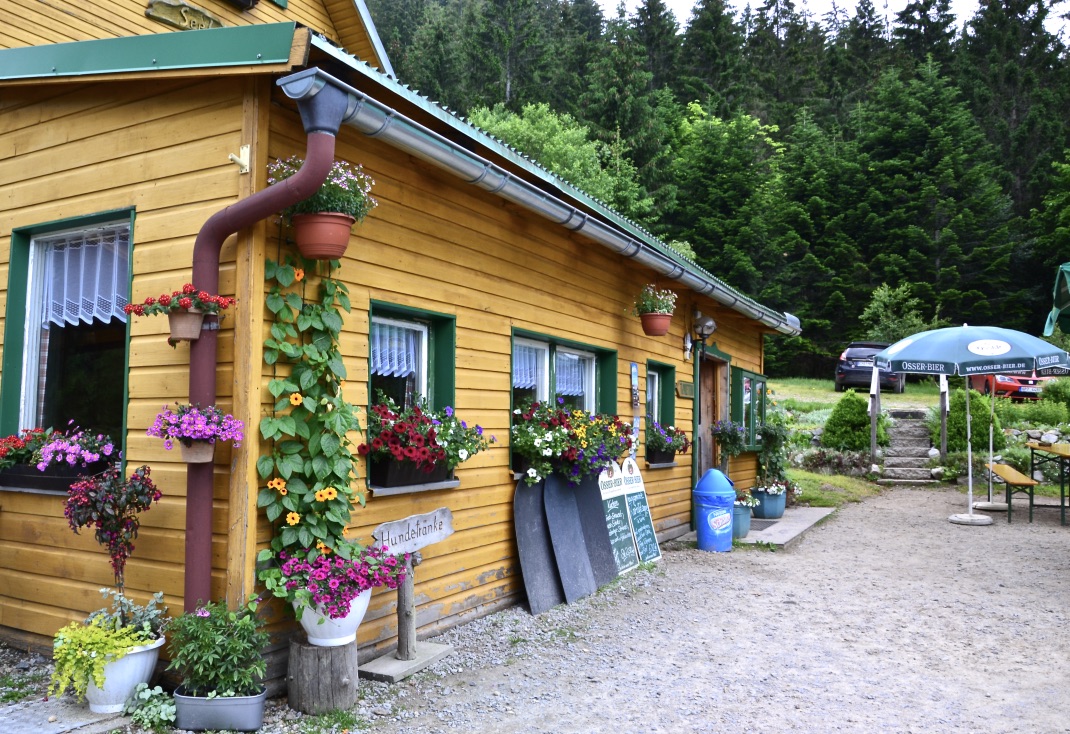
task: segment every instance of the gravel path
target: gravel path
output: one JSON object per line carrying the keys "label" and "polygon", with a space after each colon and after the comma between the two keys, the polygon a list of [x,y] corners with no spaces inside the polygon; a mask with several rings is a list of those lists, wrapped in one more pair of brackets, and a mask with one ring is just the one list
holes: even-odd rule
{"label": "gravel path", "polygon": [[[953,489],[895,489],[840,510],[787,553],[750,548],[716,555],[669,543],[655,569],[635,571],[595,596],[536,617],[517,607],[454,629],[435,640],[454,645],[455,653],[397,686],[361,681],[362,700],[356,712],[376,734],[483,733],[783,732],[1070,733],[1069,527],[1060,527],[1057,510],[1039,510],[1031,526],[1023,510],[1009,526],[1001,514],[987,527],[951,525],[946,517],[966,510],[965,494]],[[331,732],[272,700],[262,733]]]}
{"label": "gravel path", "polygon": [[965,511],[965,495],[953,489],[895,489],[842,510],[784,554],[752,549],[723,554],[669,548],[657,570],[631,575],[616,589],[536,618],[517,608],[456,629],[438,639],[455,645],[458,652],[398,687],[367,686],[363,713],[376,720],[371,730],[381,734],[490,731],[507,732],[1019,732],[1034,734],[1070,731],[1070,639],[1068,635],[1070,527],[1060,527],[1056,510],[1039,510],[1031,526],[1022,511],[1009,526],[1001,514],[990,527],[950,525],[947,516]]}

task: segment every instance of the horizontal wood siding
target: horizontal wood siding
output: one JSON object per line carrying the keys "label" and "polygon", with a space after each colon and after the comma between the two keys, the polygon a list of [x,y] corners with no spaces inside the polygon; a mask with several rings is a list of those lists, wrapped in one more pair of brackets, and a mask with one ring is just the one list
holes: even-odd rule
{"label": "horizontal wood siding", "polygon": [[[0,122],[0,297],[5,306],[11,229],[135,206],[132,301],[172,291],[190,279],[194,238],[208,217],[234,200],[239,188],[239,169],[226,158],[242,143],[242,87],[225,81],[119,85],[22,87],[5,92]],[[114,583],[108,557],[89,530],[75,536],[63,517],[63,496],[0,491],[0,626],[50,636],[62,625],[104,605],[97,589]],[[189,349],[185,343],[173,349],[166,344],[167,323],[164,317],[134,318],[131,328],[127,455],[128,469],[148,463],[164,498],[142,517],[142,527],[125,574],[129,592],[141,599],[160,589],[170,606],[182,610],[186,476],[185,465],[159,441],[144,434],[162,405],[188,397]],[[227,549],[230,448],[220,446],[215,461],[213,540],[213,595],[224,590]],[[233,319],[224,319],[220,337],[218,382],[221,407],[229,408],[233,367]],[[235,247],[229,242],[222,251],[221,293],[235,293]]]}
{"label": "horizontal wood siding", "polygon": [[[761,339],[752,323],[704,299],[683,296],[667,337],[644,336],[639,320],[628,313],[633,297],[645,283],[657,280],[654,273],[461,181],[346,128],[339,137],[336,157],[361,163],[376,181],[373,193],[380,204],[354,232],[337,276],[349,285],[354,310],[346,320],[342,348],[349,373],[346,398],[361,406],[367,404],[369,306],[372,300],[455,315],[457,328],[455,405],[459,416],[481,425],[499,440],[492,449],[458,467],[459,489],[384,497],[368,496],[366,507],[353,513],[353,536],[367,542],[377,524],[448,506],[454,512],[454,536],[424,549],[424,562],[416,571],[418,622],[425,634],[492,606],[524,600],[513,530],[512,499],[516,483],[509,468],[511,334],[514,327],[617,352],[615,409],[630,422],[630,362],[640,364],[640,395],[645,399],[645,363],[650,359],[674,366],[679,380],[692,380],[693,364],[683,360],[684,331],[695,306],[717,319],[720,348],[739,357],[739,363],[756,369]],[[686,460],[674,469],[644,472],[656,531],[664,537],[674,537],[689,529],[691,499],[690,463]],[[395,634],[395,592],[377,592],[359,633],[362,646],[389,646]],[[294,115],[273,115],[269,156],[301,154],[303,134]],[[691,426],[692,400],[676,399],[676,424]]]}
{"label": "horizontal wood siding", "polygon": [[[38,0],[5,0],[0,5],[0,49],[68,42],[181,31],[145,15],[149,0],[58,0],[46,3]],[[199,0],[195,5],[220,20],[224,26],[236,26],[294,21],[313,30],[338,44],[357,57],[376,66],[382,66],[352,0],[289,0],[287,9],[265,0],[246,12],[224,0]]]}

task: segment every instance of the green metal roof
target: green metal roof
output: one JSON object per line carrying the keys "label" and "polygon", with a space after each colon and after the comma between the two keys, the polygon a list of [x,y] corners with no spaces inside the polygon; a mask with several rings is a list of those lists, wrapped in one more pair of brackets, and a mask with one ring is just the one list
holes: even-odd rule
{"label": "green metal roof", "polygon": [[289,60],[296,23],[286,22],[163,33],[15,48],[0,50],[0,81],[5,80],[78,76],[144,71],[230,66],[252,66],[284,63]]}

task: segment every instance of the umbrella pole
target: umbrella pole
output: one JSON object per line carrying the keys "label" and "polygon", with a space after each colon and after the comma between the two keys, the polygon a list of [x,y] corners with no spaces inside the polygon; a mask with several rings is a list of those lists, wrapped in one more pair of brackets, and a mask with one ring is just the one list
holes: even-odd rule
{"label": "umbrella pole", "polygon": [[[987,502],[979,502],[974,505],[974,509],[989,511],[1006,511],[1008,506],[1004,503],[997,503],[993,501],[993,479],[992,472],[988,471],[988,498]],[[993,392],[989,394],[990,405],[989,444],[989,464],[994,463],[994,412],[995,396]]]}
{"label": "umbrella pole", "polygon": [[992,523],[992,518],[984,515],[973,515],[972,485],[973,487],[971,420],[969,404],[969,379],[966,375],[965,380],[966,414],[966,430],[968,462],[967,466],[968,486],[968,513],[949,516],[949,521],[956,524],[977,525],[986,525]]}

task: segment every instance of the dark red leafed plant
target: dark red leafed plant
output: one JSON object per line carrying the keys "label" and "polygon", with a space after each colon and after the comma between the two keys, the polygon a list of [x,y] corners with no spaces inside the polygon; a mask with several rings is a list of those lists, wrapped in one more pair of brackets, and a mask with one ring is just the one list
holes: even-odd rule
{"label": "dark red leafed plant", "polygon": [[128,479],[124,479],[119,466],[114,466],[101,473],[81,479],[70,486],[64,514],[76,534],[82,528],[91,526],[95,528],[95,538],[102,545],[108,548],[117,586],[121,593],[124,586],[124,572],[126,561],[134,551],[133,541],[137,536],[140,523],[138,514],[149,509],[152,503],[160,500],[161,494],[149,477],[151,468],[141,465]]}

